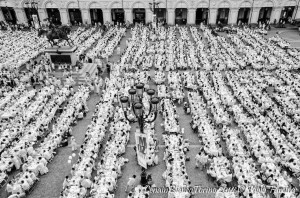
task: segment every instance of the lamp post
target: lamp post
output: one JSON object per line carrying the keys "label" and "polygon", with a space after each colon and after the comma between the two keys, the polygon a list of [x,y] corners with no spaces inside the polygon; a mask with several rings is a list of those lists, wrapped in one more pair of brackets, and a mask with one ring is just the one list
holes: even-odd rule
{"label": "lamp post", "polygon": [[[155,0],[153,0],[153,3],[149,3],[150,9],[153,13],[153,15],[156,15],[156,8],[157,6],[158,8],[159,2],[155,2]],[[155,21],[156,27],[157,25],[157,16],[156,16]]]}
{"label": "lamp post", "polygon": [[33,14],[32,10],[34,10],[37,16],[38,20],[39,26],[41,26],[40,21],[39,15],[38,12],[38,2],[35,2],[35,0],[29,0],[24,3],[27,5],[28,9],[29,7],[31,18]]}
{"label": "lamp post", "polygon": [[207,25],[211,24],[210,23],[210,2],[211,4],[210,0],[209,0],[208,11],[208,18]]}
{"label": "lamp post", "polygon": [[[120,99],[124,113],[126,119],[130,122],[138,122],[140,129],[141,133],[144,133],[144,123],[150,123],[155,121],[157,117],[157,104],[159,103],[159,99],[158,97],[154,97],[155,93],[155,89],[149,89],[148,88],[147,93],[150,97],[149,104],[149,110],[147,113],[142,101],[143,99],[144,89],[144,85],[143,83],[139,83],[137,84],[136,85],[136,89],[132,88],[128,91],[130,98],[127,96],[122,96]],[[134,114],[136,118],[132,119],[128,118],[127,112],[131,110]],[[151,120],[150,117],[149,117],[153,112],[154,116]]]}
{"label": "lamp post", "polygon": [[256,0],[253,0],[252,3],[251,9],[250,16],[249,18],[250,22],[248,22],[250,26],[251,24],[251,20],[252,18],[254,6],[254,1]]}

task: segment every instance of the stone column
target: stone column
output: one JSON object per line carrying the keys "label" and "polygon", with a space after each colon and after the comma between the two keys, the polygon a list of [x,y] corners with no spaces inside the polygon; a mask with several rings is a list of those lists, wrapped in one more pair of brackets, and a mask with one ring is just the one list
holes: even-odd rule
{"label": "stone column", "polygon": [[229,19],[229,24],[236,24],[237,23],[237,19],[239,10],[238,8],[232,8],[231,10],[230,8]]}
{"label": "stone column", "polygon": [[213,24],[212,25],[216,24],[217,17],[217,13],[218,9],[216,8],[211,8],[209,11],[209,24]]}
{"label": "stone column", "polygon": [[253,8],[252,14],[250,22],[252,24],[257,24],[258,23],[259,13],[261,8]]}
{"label": "stone column", "polygon": [[111,13],[111,9],[105,9],[101,10],[103,11],[103,21],[104,23],[108,22],[112,22]]}
{"label": "stone column", "polygon": [[278,8],[273,8],[270,20],[270,23],[273,24],[275,19],[276,19],[276,23],[278,23],[280,19],[281,13],[283,8],[281,7],[276,7]]}
{"label": "stone column", "polygon": [[187,23],[190,25],[194,25],[196,20],[196,9],[194,8],[190,8],[192,9],[188,9],[187,18]]}
{"label": "stone column", "polygon": [[151,8],[147,8],[145,9],[146,17],[146,23],[152,22],[152,20],[153,12],[149,9]]}
{"label": "stone column", "polygon": [[43,20],[47,18],[47,14],[45,9],[43,8],[38,8],[39,19],[40,19],[42,25]]}
{"label": "stone column", "polygon": [[68,9],[61,8],[60,10],[59,8],[61,19],[61,21],[63,25],[68,25],[70,23]]}
{"label": "stone column", "polygon": [[175,9],[168,9],[168,13],[167,11],[168,17],[168,25],[174,25],[175,23]]}
{"label": "stone column", "polygon": [[125,10],[125,22],[130,21],[128,22],[133,23],[133,14],[132,9],[128,8],[123,9]]}
{"label": "stone column", "polygon": [[0,21],[5,21],[5,20],[1,7],[0,10]]}
{"label": "stone column", "polygon": [[19,23],[23,23],[28,25],[28,21],[24,8],[14,8],[15,10],[16,15],[18,22]]}
{"label": "stone column", "polygon": [[81,10],[83,22],[84,26],[86,24],[91,24],[91,18],[89,9],[84,8],[82,9]]}
{"label": "stone column", "polygon": [[296,10],[294,14],[295,15],[295,19],[296,19],[300,18],[300,6],[297,10],[297,6],[295,9]]}

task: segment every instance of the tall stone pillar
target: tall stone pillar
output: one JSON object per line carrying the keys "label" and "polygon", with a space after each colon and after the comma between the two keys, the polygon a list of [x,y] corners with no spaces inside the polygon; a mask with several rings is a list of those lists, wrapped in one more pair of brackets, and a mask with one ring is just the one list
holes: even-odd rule
{"label": "tall stone pillar", "polygon": [[217,13],[218,9],[216,8],[211,8],[209,11],[209,24],[213,24],[212,25],[216,24],[217,17]]}
{"label": "tall stone pillar", "polygon": [[147,8],[145,9],[146,17],[146,23],[152,22],[152,20],[153,12],[149,9],[151,8]]}
{"label": "tall stone pillar", "polygon": [[256,8],[258,7],[254,8],[253,9],[251,18],[251,22],[250,23],[254,24],[258,23],[259,13],[261,8]]}
{"label": "tall stone pillar", "polygon": [[295,9],[296,10],[294,14],[295,15],[295,19],[296,19],[300,18],[300,6],[297,10],[297,6]]}
{"label": "tall stone pillar", "polygon": [[236,24],[237,23],[237,19],[239,10],[238,8],[232,8],[231,10],[230,8],[229,23],[230,24]]}
{"label": "tall stone pillar", "polygon": [[112,22],[111,13],[111,9],[103,9],[103,19],[104,23],[108,22]]}
{"label": "tall stone pillar", "polygon": [[84,8],[82,9],[81,10],[83,22],[83,24],[91,24],[91,18],[89,9]]}
{"label": "tall stone pillar", "polygon": [[190,25],[194,25],[196,20],[196,9],[194,8],[190,8],[192,9],[188,9],[187,17],[188,19],[187,18],[187,23]]}
{"label": "tall stone pillar", "polygon": [[28,26],[28,21],[24,8],[14,8],[15,10],[16,16],[19,24],[20,23],[27,24]]}
{"label": "tall stone pillar", "polygon": [[4,17],[1,7],[0,9],[0,21],[5,21],[5,17]]}
{"label": "tall stone pillar", "polygon": [[60,10],[59,8],[61,19],[61,21],[63,25],[68,25],[70,22],[69,18],[69,14],[68,9],[61,8]]}
{"label": "tall stone pillar", "polygon": [[168,13],[167,11],[168,17],[168,25],[174,25],[175,23],[175,9],[168,9]]}
{"label": "tall stone pillar", "polygon": [[271,16],[270,23],[273,24],[275,19],[276,19],[276,23],[278,23],[280,19],[281,13],[283,8],[281,7],[276,7],[278,8],[273,8]]}
{"label": "tall stone pillar", "polygon": [[125,11],[125,22],[130,21],[128,22],[133,23],[133,14],[132,9],[128,8],[124,9]]}
{"label": "tall stone pillar", "polygon": [[47,14],[45,9],[43,8],[38,8],[39,19],[40,19],[42,25],[43,20],[47,18]]}

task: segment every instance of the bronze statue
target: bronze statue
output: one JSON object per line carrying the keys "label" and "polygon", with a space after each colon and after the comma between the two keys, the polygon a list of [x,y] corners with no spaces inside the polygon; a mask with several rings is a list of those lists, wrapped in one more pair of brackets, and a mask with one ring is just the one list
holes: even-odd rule
{"label": "bronze statue", "polygon": [[58,42],[62,40],[66,40],[68,42],[69,46],[71,46],[70,42],[74,45],[73,41],[72,40],[68,38],[69,33],[70,35],[71,29],[69,26],[65,26],[55,27],[55,26],[50,20],[49,26],[49,30],[45,30],[40,28],[38,31],[38,36],[46,35],[47,38],[49,43],[52,45],[50,46],[57,45],[57,44],[54,40],[56,39],[60,40]]}

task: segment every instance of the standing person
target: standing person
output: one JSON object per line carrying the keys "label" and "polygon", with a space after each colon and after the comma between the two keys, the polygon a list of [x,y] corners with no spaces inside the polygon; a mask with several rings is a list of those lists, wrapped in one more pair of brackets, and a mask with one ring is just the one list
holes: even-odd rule
{"label": "standing person", "polygon": [[77,149],[77,144],[75,140],[74,136],[71,136],[71,143],[72,151],[78,150]]}
{"label": "standing person", "polygon": [[100,84],[97,80],[97,82],[95,82],[95,91],[97,94],[98,96],[100,93]]}
{"label": "standing person", "polygon": [[100,62],[97,66],[98,76],[101,75],[102,71],[101,67],[102,67]]}
{"label": "standing person", "polygon": [[[201,153],[200,152],[196,155],[195,159],[196,163],[195,164],[195,168],[199,168],[199,165],[201,165],[201,161],[200,163],[201,159]],[[201,168],[202,168],[202,167],[201,166]]]}
{"label": "standing person", "polygon": [[109,78],[110,78],[110,74],[111,68],[110,63],[107,63],[106,68],[107,66],[107,73]]}
{"label": "standing person", "polygon": [[129,178],[126,188],[125,192],[128,192],[128,190],[131,191],[134,186],[136,182],[136,175],[134,175],[130,178]]}

